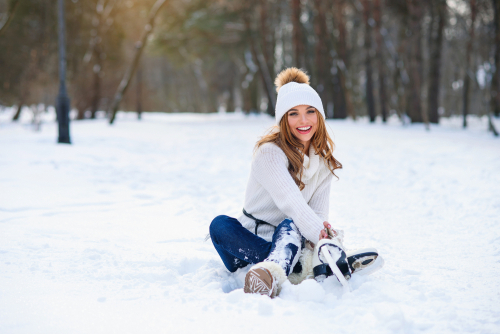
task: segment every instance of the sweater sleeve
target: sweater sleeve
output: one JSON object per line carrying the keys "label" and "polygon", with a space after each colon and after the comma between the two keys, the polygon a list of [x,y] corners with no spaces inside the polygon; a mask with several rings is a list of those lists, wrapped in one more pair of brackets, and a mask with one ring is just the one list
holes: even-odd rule
{"label": "sweater sleeve", "polygon": [[324,221],[328,221],[329,215],[329,201],[331,185],[333,174],[328,170],[328,174],[320,184],[312,196],[308,204],[317,215]]}
{"label": "sweater sleeve", "polygon": [[293,219],[304,237],[314,243],[319,242],[319,233],[323,226],[323,221],[306,202],[290,174],[287,168],[288,161],[285,154],[279,148],[261,147],[254,158],[252,165],[253,173],[256,179],[269,194],[278,208],[287,216]]}

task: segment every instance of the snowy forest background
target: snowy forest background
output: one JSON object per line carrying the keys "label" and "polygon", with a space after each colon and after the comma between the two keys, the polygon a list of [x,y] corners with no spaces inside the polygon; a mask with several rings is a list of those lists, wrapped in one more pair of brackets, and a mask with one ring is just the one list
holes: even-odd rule
{"label": "snowy forest background", "polygon": [[[273,79],[280,70],[288,66],[302,67],[310,74],[313,86],[321,95],[329,118],[381,117],[383,121],[394,114],[404,122],[438,123],[440,117],[468,114],[500,116],[500,36],[500,2],[493,0],[292,0],[250,1],[228,0],[171,0],[167,1],[145,0],[74,0],[66,2],[68,73],[69,92],[76,119],[95,118],[98,111],[108,111],[119,84],[131,62],[154,2],[164,2],[129,87],[120,106],[121,110],[134,111],[196,112],[235,111],[273,113],[275,98]],[[16,120],[22,107],[43,104],[42,109],[54,104],[58,91],[57,24],[56,3],[48,0],[1,0],[0,9],[0,105],[17,106],[18,112],[12,116]]]}
{"label": "snowy forest background", "polygon": [[[58,126],[54,105],[59,91],[57,5],[55,0],[0,0],[0,334],[126,333],[288,333],[329,331],[349,334],[452,333],[500,334],[500,140],[491,134],[500,130],[500,0],[210,0],[66,0],[67,83],[71,106],[71,145],[56,145]],[[335,144],[334,156],[343,164],[331,186],[329,223],[344,231],[347,250],[375,247],[386,263],[382,269],[368,276],[354,275],[349,284],[352,292],[344,292],[333,276],[320,284],[311,278],[296,286],[286,281],[278,298],[243,293],[242,287],[248,266],[230,274],[207,236],[212,219],[221,214],[236,218],[241,215],[256,140],[276,123],[272,116],[276,96],[272,79],[286,66],[302,67],[311,75],[312,85],[321,95],[328,117],[327,128]],[[125,84],[129,83],[112,127],[116,97]]]}

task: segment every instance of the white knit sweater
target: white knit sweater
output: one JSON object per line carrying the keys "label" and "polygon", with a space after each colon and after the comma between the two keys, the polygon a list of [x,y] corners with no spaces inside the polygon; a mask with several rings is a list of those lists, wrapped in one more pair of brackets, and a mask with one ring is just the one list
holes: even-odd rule
{"label": "white knit sweater", "polygon": [[[293,219],[303,236],[314,243],[318,242],[320,231],[323,227],[323,222],[328,221],[330,185],[333,175],[328,168],[324,159],[315,153],[314,148],[310,145],[309,157],[304,155],[304,169],[302,180],[306,186],[301,192],[293,180],[288,170],[288,160],[284,152],[276,145],[272,143],[266,143],[259,148],[253,158],[250,176],[246,191],[244,208],[250,214],[259,219],[276,226],[287,218]],[[271,242],[274,231],[274,227],[265,224],[258,226],[258,235],[266,240]],[[238,219],[242,225],[253,233],[255,232],[255,221],[242,214]]]}

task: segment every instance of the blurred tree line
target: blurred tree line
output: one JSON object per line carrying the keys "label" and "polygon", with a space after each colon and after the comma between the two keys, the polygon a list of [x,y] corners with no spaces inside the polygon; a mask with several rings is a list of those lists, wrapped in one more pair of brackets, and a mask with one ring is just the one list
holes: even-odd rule
{"label": "blurred tree line", "polygon": [[[500,0],[268,0],[245,1],[237,0],[168,0],[157,16],[155,26],[120,105],[120,111],[213,112],[218,110],[274,113],[276,95],[273,82],[277,73],[285,67],[294,66],[305,69],[311,75],[311,84],[321,95],[328,118],[368,116],[372,122],[378,115],[383,121],[395,114],[404,122],[437,123],[441,116],[476,114],[500,116]],[[96,112],[109,110],[118,87],[131,63],[154,0],[68,0],[66,4],[68,75],[69,94],[78,119],[97,117]],[[57,19],[56,2],[49,0],[0,0],[0,105],[53,104],[57,93]]]}

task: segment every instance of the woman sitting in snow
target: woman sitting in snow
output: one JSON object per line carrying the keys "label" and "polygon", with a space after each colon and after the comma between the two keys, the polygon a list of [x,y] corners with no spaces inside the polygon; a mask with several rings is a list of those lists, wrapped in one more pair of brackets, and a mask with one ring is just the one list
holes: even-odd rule
{"label": "woman sitting in snow", "polygon": [[[277,124],[271,131],[257,142],[246,192],[243,214],[237,219],[222,215],[215,218],[210,225],[210,233],[213,243],[228,271],[233,272],[250,264],[254,264],[246,274],[244,290],[247,293],[259,293],[274,297],[279,293],[281,286],[287,279],[296,284],[306,278],[313,276],[313,261],[312,248],[322,240],[332,239],[333,245],[340,250],[339,255],[335,260],[345,278],[350,278],[351,273],[362,267],[361,262],[367,264],[366,257],[356,262],[360,258],[352,257],[349,262],[342,245],[342,231],[332,230],[328,222],[330,186],[335,170],[343,167],[332,155],[334,144],[326,129],[324,110],[320,96],[309,84],[309,77],[302,71],[296,68],[289,68],[279,73],[275,81],[278,92],[275,115]],[[315,266],[314,275],[324,277],[332,274],[327,267]]]}

